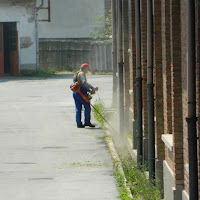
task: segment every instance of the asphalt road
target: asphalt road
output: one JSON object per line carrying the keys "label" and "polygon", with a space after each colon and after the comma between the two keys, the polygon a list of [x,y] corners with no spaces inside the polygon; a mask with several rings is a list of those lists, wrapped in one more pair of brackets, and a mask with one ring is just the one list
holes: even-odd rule
{"label": "asphalt road", "polygon": [[[111,200],[115,200],[119,194],[115,179],[113,175],[113,165],[112,160],[104,140],[104,132],[98,128],[98,123],[93,121],[97,126],[95,129],[91,128],[80,129],[76,128],[74,103],[69,86],[72,81],[72,75],[60,75],[51,78],[5,77],[0,78],[0,178],[0,200],[102,200],[106,199]],[[99,97],[103,99],[106,107],[111,106],[112,92],[112,76],[94,75],[88,76],[88,82],[100,88],[92,102]]]}

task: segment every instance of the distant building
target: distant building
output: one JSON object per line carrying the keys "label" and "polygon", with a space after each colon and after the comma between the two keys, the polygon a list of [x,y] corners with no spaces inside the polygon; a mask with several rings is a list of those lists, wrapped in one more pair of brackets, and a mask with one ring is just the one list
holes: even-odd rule
{"label": "distant building", "polygon": [[20,71],[24,69],[28,69],[35,70],[36,64],[36,51],[35,28],[35,0],[31,0],[27,1],[23,0],[1,0],[0,3],[0,76],[3,76],[4,74],[17,75]]}
{"label": "distant building", "polygon": [[[12,75],[16,75],[23,71],[28,70],[35,71],[37,67],[37,56],[40,52],[40,67],[44,66],[48,67],[57,64],[62,67],[77,68],[81,62],[88,62],[91,57],[90,52],[90,38],[91,40],[90,32],[94,32],[94,29],[98,22],[97,18],[106,14],[110,8],[110,0],[58,0],[60,1],[52,0],[0,0],[0,77],[5,74]],[[40,39],[41,50],[37,53],[37,31],[38,29],[38,35]],[[41,9],[38,10],[39,25],[37,30],[36,7],[41,5]],[[80,40],[72,44],[69,40]],[[100,68],[105,68],[105,63]],[[57,60],[59,56],[61,60]],[[96,51],[98,55],[99,54],[97,49]],[[74,61],[78,61],[75,64]],[[66,44],[63,43],[65,40]]]}
{"label": "distant building", "polygon": [[[50,15],[51,19],[49,23],[41,22],[39,24],[39,37],[48,39],[77,38],[90,38],[90,32],[94,31],[94,27],[96,26],[97,21],[97,17],[104,16],[105,10],[105,0],[75,0],[77,1],[71,0],[50,0]],[[40,20],[48,19],[47,10],[41,9],[39,12],[39,16]],[[44,0],[44,7],[48,7],[48,0]]]}
{"label": "distant building", "polygon": [[[98,17],[102,16],[104,18],[108,13],[111,7],[111,0],[58,0],[44,0],[43,8],[39,10],[39,27],[40,49],[40,68],[44,69],[51,68],[56,68],[59,70],[71,70],[78,69],[83,62],[90,62],[92,71],[112,71],[111,56],[111,42],[101,43],[93,43],[92,38],[90,34],[95,32],[95,28],[99,22]],[[104,26],[100,24],[100,30],[102,30]]]}

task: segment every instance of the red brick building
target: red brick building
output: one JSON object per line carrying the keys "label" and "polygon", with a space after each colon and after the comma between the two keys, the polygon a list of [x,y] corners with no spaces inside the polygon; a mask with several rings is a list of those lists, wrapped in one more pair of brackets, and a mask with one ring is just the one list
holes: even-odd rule
{"label": "red brick building", "polygon": [[[183,1],[179,0],[112,0],[113,23],[113,63],[118,63],[115,68],[118,73],[116,77],[119,87],[119,93],[123,92],[123,101],[118,101],[120,107],[124,107],[124,115],[119,124],[129,121],[129,126],[135,136],[138,122],[137,116],[138,108],[136,83],[137,71],[140,67],[137,60],[141,61],[142,97],[142,155],[145,160],[149,160],[146,144],[149,143],[149,129],[148,118],[153,113],[149,113],[148,104],[149,100],[147,95],[148,69],[152,67],[153,71],[153,85],[154,111],[153,116],[154,122],[153,126],[155,139],[155,177],[164,192],[164,199],[173,199],[177,200],[184,199],[200,199],[198,196],[198,182],[200,182],[200,170],[199,137],[200,125],[199,120],[196,121],[196,117],[199,117],[200,109],[199,89],[200,89],[199,81],[200,43],[200,1],[194,0],[187,0]],[[151,1],[152,3],[153,44],[153,52],[148,49],[149,39],[149,13],[148,9]],[[139,7],[140,17],[140,27],[136,26],[138,22],[138,16],[135,15]],[[149,66],[148,60],[152,52],[153,57],[153,66]],[[188,141],[191,141],[192,151],[189,151],[190,147]],[[189,169],[194,169],[191,174],[189,176]],[[133,143],[133,148],[137,149],[137,145]],[[190,152],[196,152],[197,155],[193,154],[191,156]],[[122,72],[123,80],[119,79]],[[196,111],[192,113],[191,106]],[[141,39],[140,45],[138,50],[138,43]],[[120,91],[120,84],[124,86]],[[191,90],[190,83],[193,84]],[[138,1],[141,6],[138,7]],[[119,65],[123,62],[123,66]],[[194,193],[194,196],[189,196]]]}

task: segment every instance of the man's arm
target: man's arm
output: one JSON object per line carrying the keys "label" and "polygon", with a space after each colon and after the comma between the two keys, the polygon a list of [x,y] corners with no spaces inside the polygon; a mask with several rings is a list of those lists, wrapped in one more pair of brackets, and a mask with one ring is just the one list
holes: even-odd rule
{"label": "man's arm", "polygon": [[85,76],[84,72],[83,74],[82,72],[79,76],[81,87],[83,87],[89,90],[89,89],[93,89],[94,87],[87,82]]}

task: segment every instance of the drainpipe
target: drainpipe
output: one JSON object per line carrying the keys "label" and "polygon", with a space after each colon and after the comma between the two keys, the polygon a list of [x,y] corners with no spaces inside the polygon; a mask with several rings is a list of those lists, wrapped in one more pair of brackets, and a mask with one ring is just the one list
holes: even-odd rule
{"label": "drainpipe", "polygon": [[137,165],[140,166],[143,162],[143,139],[142,120],[142,85],[141,66],[141,30],[140,11],[140,0],[136,0],[135,3],[135,23],[136,41],[136,96],[137,114]]}
{"label": "drainpipe", "polygon": [[153,81],[153,7],[152,0],[148,0],[147,3],[147,91],[148,111],[148,158],[149,178],[149,182],[151,183],[153,182],[151,181],[155,179],[155,136],[154,109],[154,95],[153,90],[154,86]]}
{"label": "drainpipe", "polygon": [[118,0],[118,78],[119,96],[119,104],[118,102],[119,110],[119,130],[121,134],[123,134],[124,126],[124,97],[123,80],[123,63],[122,40],[122,0]]}
{"label": "drainpipe", "polygon": [[195,50],[196,46],[195,41],[195,0],[187,0],[187,23],[188,31],[187,29],[188,37],[188,57],[187,78],[187,93],[188,103],[187,101],[188,107],[188,117],[186,118],[188,129],[188,144],[189,166],[189,193],[190,199],[194,200],[198,200],[199,199],[198,194],[198,174],[197,153],[197,143],[196,122],[197,121],[196,114],[196,61],[196,54]]}
{"label": "drainpipe", "polygon": [[116,106],[117,88],[117,79],[116,75],[117,71],[117,46],[116,29],[116,8],[117,8],[116,4],[116,0],[112,0],[112,47],[113,63],[113,105]]}
{"label": "drainpipe", "polygon": [[36,43],[36,72],[38,72],[39,66],[39,45],[38,30],[38,12],[42,7],[44,3],[44,0],[41,0],[41,4],[40,6],[35,8],[36,18],[35,25],[35,29]]}

